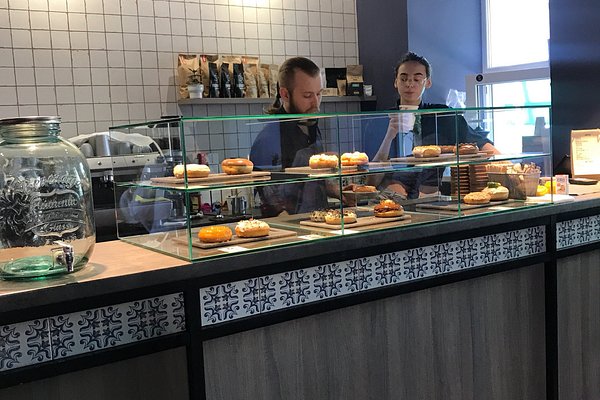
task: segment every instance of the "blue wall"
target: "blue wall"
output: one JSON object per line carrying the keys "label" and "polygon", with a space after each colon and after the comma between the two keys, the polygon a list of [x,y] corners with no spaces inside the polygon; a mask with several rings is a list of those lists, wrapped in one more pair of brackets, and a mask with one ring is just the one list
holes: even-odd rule
{"label": "blue wall", "polygon": [[424,100],[428,102],[445,104],[447,94],[449,89],[457,89],[465,92],[465,75],[476,74],[482,72],[482,47],[481,0],[453,0],[440,2],[439,0],[408,0],[408,45],[409,49],[426,57],[431,63],[433,68],[432,81],[433,85],[426,93]]}

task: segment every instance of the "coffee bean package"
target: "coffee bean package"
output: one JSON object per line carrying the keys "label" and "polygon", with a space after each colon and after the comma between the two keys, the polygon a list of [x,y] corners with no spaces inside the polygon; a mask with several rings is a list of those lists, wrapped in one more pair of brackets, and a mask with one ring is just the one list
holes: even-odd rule
{"label": "coffee bean package", "polygon": [[218,75],[218,68],[216,63],[208,63],[209,81],[209,98],[216,98],[220,97],[219,82]]}
{"label": "coffee bean package", "polygon": [[258,71],[258,94],[260,98],[269,98],[269,64],[260,64]]}
{"label": "coffee bean package", "polygon": [[197,75],[200,75],[199,58],[195,55],[183,54],[179,54],[178,59],[177,77],[177,81],[179,88],[179,98],[184,99],[190,98],[189,97],[187,86],[191,76],[193,75],[195,70]]}
{"label": "coffee bean package", "polygon": [[269,97],[274,98],[277,96],[277,86],[279,70],[279,66],[276,64],[270,64],[269,67],[270,72],[269,75]]}
{"label": "coffee bean package", "polygon": [[233,65],[237,63],[239,65],[242,61],[242,56],[238,55],[220,55],[217,63],[219,66],[223,63],[227,63],[229,67],[229,73],[232,78],[233,76]]}
{"label": "coffee bean package", "polygon": [[202,82],[204,86],[204,90],[203,97],[209,97],[210,87],[209,63],[216,63],[219,59],[218,55],[200,55],[199,60],[200,58],[200,66],[202,78]]}
{"label": "coffee bean package", "polygon": [[256,64],[243,64],[244,77],[245,93],[244,97],[249,98],[258,98],[257,66]]}
{"label": "coffee bean package", "polygon": [[363,66],[361,65],[347,65],[347,68],[346,79],[348,83],[359,82],[361,83],[364,82],[363,75]]}
{"label": "coffee bean package", "polygon": [[231,90],[231,76],[229,70],[229,63],[221,63],[220,72],[220,97],[224,98],[228,98],[232,97]]}
{"label": "coffee bean package", "polygon": [[233,65],[233,84],[234,84],[232,93],[234,97],[240,98],[244,96],[245,87],[244,86],[244,72],[242,64],[237,63]]}

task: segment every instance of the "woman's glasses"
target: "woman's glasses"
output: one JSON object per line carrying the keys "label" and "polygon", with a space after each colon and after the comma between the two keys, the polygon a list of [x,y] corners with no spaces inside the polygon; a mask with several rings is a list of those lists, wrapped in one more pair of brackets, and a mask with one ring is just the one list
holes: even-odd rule
{"label": "woman's glasses", "polygon": [[420,86],[424,84],[427,80],[429,78],[421,76],[416,76],[412,78],[409,78],[405,76],[400,76],[398,79],[401,84],[406,85],[411,85]]}

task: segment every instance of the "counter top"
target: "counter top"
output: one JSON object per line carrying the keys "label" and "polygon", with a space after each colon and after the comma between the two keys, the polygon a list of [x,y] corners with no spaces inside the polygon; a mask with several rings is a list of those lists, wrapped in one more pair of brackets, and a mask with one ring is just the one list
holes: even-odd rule
{"label": "counter top", "polygon": [[196,279],[211,279],[220,275],[265,266],[265,253],[268,252],[269,265],[285,263],[309,257],[318,260],[322,256],[354,251],[371,247],[379,247],[438,236],[447,236],[450,241],[460,232],[485,229],[498,225],[505,225],[565,213],[600,207],[600,194],[577,196],[575,202],[554,204],[511,212],[486,215],[482,217],[452,219],[424,225],[410,226],[400,229],[375,231],[371,233],[334,238],[286,247],[274,248],[243,254],[232,255],[191,263],[119,241],[97,243],[90,262],[83,270],[69,275],[38,281],[0,281],[0,314],[38,306],[131,290],[157,285]]}

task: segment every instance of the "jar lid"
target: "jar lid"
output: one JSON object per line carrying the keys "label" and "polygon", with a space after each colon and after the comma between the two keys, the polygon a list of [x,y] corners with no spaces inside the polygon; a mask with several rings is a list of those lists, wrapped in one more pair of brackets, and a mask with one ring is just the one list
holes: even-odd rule
{"label": "jar lid", "polygon": [[26,116],[24,117],[16,117],[6,118],[0,119],[0,127],[5,126],[23,124],[39,123],[50,124],[56,124],[61,122],[61,116]]}

